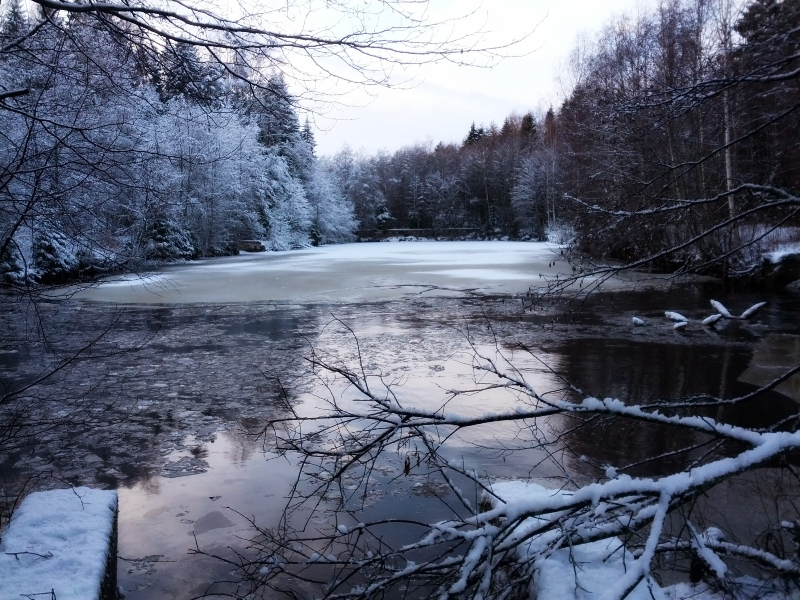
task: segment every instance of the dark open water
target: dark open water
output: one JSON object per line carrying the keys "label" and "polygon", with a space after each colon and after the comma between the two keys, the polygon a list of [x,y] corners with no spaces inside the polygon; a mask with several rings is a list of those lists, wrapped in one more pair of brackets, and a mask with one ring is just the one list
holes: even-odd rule
{"label": "dark open water", "polygon": [[[543,392],[561,387],[551,369],[590,394],[637,403],[707,393],[728,398],[749,392],[800,360],[800,295],[724,295],[711,288],[694,287],[667,291],[598,295],[579,307],[556,306],[543,310],[525,310],[521,300],[497,297],[416,299],[351,305],[204,305],[115,307],[80,302],[41,306],[43,331],[27,306],[1,316],[3,336],[0,364],[3,385],[11,389],[48,370],[54,360],[86,347],[78,360],[30,392],[39,416],[65,420],[0,454],[0,468],[7,482],[44,474],[33,485],[89,484],[117,488],[120,494],[119,580],[131,599],[192,598],[231,570],[216,562],[186,554],[191,546],[223,553],[253,536],[246,516],[266,527],[276,524],[297,471],[291,457],[277,457],[270,441],[247,436],[267,419],[285,414],[285,401],[308,414],[319,404],[320,383],[309,377],[304,357],[312,349],[355,365],[355,345],[336,317],[355,331],[366,367],[397,385],[396,391],[409,405],[438,406],[446,390],[474,386],[469,340],[482,352],[502,351]],[[606,465],[623,466],[649,454],[666,452],[686,441],[656,427],[627,430],[615,422],[567,435],[563,461],[574,480],[598,478]],[[390,455],[375,474],[375,489],[365,502],[368,517],[415,515],[429,522],[448,512],[435,493],[442,491],[419,470],[401,478],[402,458]],[[496,440],[523,447],[525,437],[507,427],[491,426],[451,441],[446,452],[493,478],[516,477],[556,478],[563,474],[533,450],[523,450],[503,460],[474,446]],[[792,381],[755,402],[709,416],[751,426],[768,425],[798,410],[800,381]],[[708,300],[713,297],[724,302],[735,314],[762,299],[770,302],[751,322],[725,321],[715,330],[702,329],[696,321],[712,313]],[[512,401],[500,395],[452,406],[465,413],[504,408]],[[677,310],[695,321],[684,333],[676,333],[663,316],[664,310]],[[633,469],[632,474],[656,474],[676,467],[678,459],[666,459]],[[336,524],[334,513],[314,514],[313,524],[324,530]],[[570,425],[556,420],[546,426],[556,433]],[[631,325],[633,315],[646,320],[645,328]],[[519,349],[519,342],[534,351],[536,359]]]}

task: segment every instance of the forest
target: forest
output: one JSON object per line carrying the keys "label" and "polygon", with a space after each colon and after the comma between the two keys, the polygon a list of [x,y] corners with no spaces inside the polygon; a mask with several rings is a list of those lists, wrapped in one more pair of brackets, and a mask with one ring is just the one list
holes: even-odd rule
{"label": "forest", "polygon": [[134,270],[142,264],[237,253],[236,240],[260,240],[272,251],[350,240],[355,225],[351,207],[339,194],[324,163],[314,157],[314,136],[308,121],[301,127],[289,88],[280,73],[260,75],[258,89],[246,84],[245,66],[211,64],[192,44],[171,41],[152,61],[127,42],[81,15],[48,14],[42,23],[52,25],[34,27],[19,0],[14,0],[3,14],[0,76],[4,89],[24,89],[24,95],[6,94],[0,114],[0,162],[0,222],[2,229],[0,275],[9,283],[31,280],[52,284],[124,269]]}
{"label": "forest", "polygon": [[735,14],[730,3],[695,0],[664,1],[636,16],[618,16],[574,49],[562,78],[568,93],[562,103],[541,114],[508,115],[502,123],[467,127],[463,142],[420,145],[370,156],[346,147],[332,157],[315,157],[313,125],[298,118],[302,105],[279,70],[260,71],[245,60],[225,59],[202,45],[168,39],[162,48],[148,49],[83,14],[42,10],[43,21],[28,14],[20,0],[13,0],[3,11],[0,55],[2,163],[0,186],[0,275],[6,283],[29,281],[56,283],[152,263],[234,253],[240,240],[262,240],[266,249],[277,250],[348,241],[386,229],[470,229],[472,237],[568,241],[584,259],[615,259],[624,265],[735,276],[757,270],[764,252],[798,240],[796,191],[800,182],[798,55],[800,8],[795,1],[755,0]]}
{"label": "forest", "polygon": [[798,241],[796,192],[800,181],[798,54],[800,7],[796,1],[759,0],[749,3],[740,15],[734,14],[730,4],[702,0],[665,1],[637,16],[621,16],[608,22],[594,38],[584,40],[572,53],[564,77],[569,93],[561,105],[542,114],[508,115],[499,127],[472,124],[462,143],[411,147],[367,157],[346,149],[332,159],[337,180],[348,182],[341,192],[353,203],[360,228],[477,228],[483,236],[573,242],[578,255],[595,259],[608,258],[640,266],[643,258],[652,267],[671,272],[680,270],[732,276],[743,275],[759,267],[762,254],[782,244]]}

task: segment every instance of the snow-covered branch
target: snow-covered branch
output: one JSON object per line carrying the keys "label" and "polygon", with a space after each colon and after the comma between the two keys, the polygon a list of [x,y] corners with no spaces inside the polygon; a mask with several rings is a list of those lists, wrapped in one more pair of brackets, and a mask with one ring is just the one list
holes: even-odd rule
{"label": "snow-covered branch", "polygon": [[[257,589],[283,589],[285,575],[317,582],[314,567],[326,564],[332,571],[325,588],[327,598],[372,598],[401,589],[423,590],[440,598],[499,598],[546,583],[545,571],[590,552],[595,558],[571,575],[579,588],[583,571],[604,563],[615,573],[602,598],[617,600],[657,588],[652,572],[664,552],[699,556],[717,577],[728,582],[726,558],[736,556],[787,577],[800,571],[795,555],[781,557],[752,545],[727,543],[712,535],[700,535],[688,516],[683,527],[677,519],[715,486],[800,451],[800,431],[754,430],[708,417],[708,400],[693,410],[692,400],[644,406],[588,396],[570,385],[571,398],[552,399],[529,383],[518,369],[475,351],[475,388],[454,391],[436,410],[401,400],[403,390],[366,370],[358,353],[359,370],[352,370],[338,361],[313,354],[309,361],[327,390],[322,411],[269,424],[279,437],[279,446],[300,453],[311,480],[295,486],[290,514],[333,494],[342,512],[357,521],[360,502],[374,485],[369,477],[388,455],[405,455],[404,476],[420,472],[443,485],[443,496],[452,493],[457,501],[449,518],[434,522],[403,518],[358,523],[355,527],[340,526],[328,535],[286,526],[279,531],[261,531],[263,541],[254,545],[258,559],[238,566],[240,574]],[[532,482],[495,482],[445,457],[448,441],[482,425],[507,422],[532,433],[528,446],[554,454],[569,447],[567,438],[545,424],[556,417],[579,428],[599,417],[615,419],[632,427],[665,427],[675,435],[682,431],[698,436],[684,448],[686,468],[663,474],[634,476],[610,467],[595,481],[579,484],[570,478],[560,489],[548,489]],[[520,408],[465,417],[447,406],[464,392],[480,398],[482,394],[509,394]],[[417,532],[417,541],[394,546],[380,531],[390,525]],[[695,450],[711,447],[700,456]],[[669,453],[674,459],[682,450]]]}

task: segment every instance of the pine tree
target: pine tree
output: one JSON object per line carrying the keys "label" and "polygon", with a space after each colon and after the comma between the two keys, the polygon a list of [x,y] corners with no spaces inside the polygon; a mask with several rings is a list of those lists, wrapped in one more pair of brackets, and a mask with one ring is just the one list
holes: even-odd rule
{"label": "pine tree", "polygon": [[10,0],[7,9],[3,12],[2,21],[0,25],[0,40],[2,40],[3,44],[11,42],[19,38],[27,29],[27,16],[20,0]]}
{"label": "pine tree", "polygon": [[217,73],[203,64],[198,55],[195,46],[181,42],[174,44],[170,43],[163,54],[162,72],[159,78],[159,91],[164,101],[180,96],[192,101],[202,104],[214,103],[219,97],[218,83],[220,79]]}
{"label": "pine tree", "polygon": [[550,107],[547,112],[544,121],[544,139],[547,146],[552,148],[556,144],[557,136],[557,124],[555,114],[552,107]]}
{"label": "pine tree", "polygon": [[538,131],[536,121],[532,113],[528,112],[522,117],[520,125],[520,133],[524,140],[534,140],[538,135]]}
{"label": "pine tree", "polygon": [[308,121],[302,130],[294,105],[295,101],[281,75],[274,75],[269,81],[254,110],[258,113],[259,141],[265,146],[272,149],[285,159],[289,167],[290,174],[307,185],[311,179],[314,166],[314,143],[313,134]]}
{"label": "pine tree", "polygon": [[274,75],[269,80],[264,91],[258,99],[258,105],[255,110],[258,114],[258,124],[260,131],[259,140],[267,147],[279,146],[292,143],[299,137],[300,131],[299,120],[293,106],[294,99],[290,93],[282,75]]}
{"label": "pine tree", "polygon": [[306,115],[306,117],[301,134],[302,139],[311,146],[313,152],[315,148],[315,137],[308,118]]}
{"label": "pine tree", "polygon": [[486,133],[483,127],[477,128],[474,122],[471,125],[471,126],[468,134],[464,141],[464,146],[470,146],[476,143],[485,137]]}

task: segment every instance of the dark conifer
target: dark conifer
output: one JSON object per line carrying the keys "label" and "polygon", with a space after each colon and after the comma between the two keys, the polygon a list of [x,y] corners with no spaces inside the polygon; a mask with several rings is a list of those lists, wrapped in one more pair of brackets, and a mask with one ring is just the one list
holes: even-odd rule
{"label": "dark conifer", "polygon": [[520,133],[523,138],[527,140],[534,139],[538,136],[538,131],[536,121],[532,113],[528,111],[522,118],[520,124]]}
{"label": "dark conifer", "polygon": [[163,54],[162,73],[159,79],[159,92],[164,101],[180,96],[201,104],[207,104],[215,102],[219,95],[218,84],[220,77],[215,71],[203,64],[199,57],[195,45],[179,42],[169,44]]}
{"label": "dark conifer", "polygon": [[21,0],[10,0],[8,6],[2,15],[2,21],[0,24],[0,38],[4,45],[17,39],[23,35],[27,28],[27,18]]}
{"label": "dark conifer", "polygon": [[474,122],[471,125],[471,126],[468,134],[464,141],[464,146],[470,146],[476,143],[485,137],[486,133],[483,127],[477,128]]}

